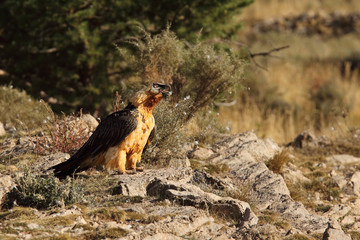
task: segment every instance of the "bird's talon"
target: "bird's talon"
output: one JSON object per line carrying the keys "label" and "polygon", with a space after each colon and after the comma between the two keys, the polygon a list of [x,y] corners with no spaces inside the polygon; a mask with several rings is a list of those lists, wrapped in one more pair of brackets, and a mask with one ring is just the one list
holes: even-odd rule
{"label": "bird's talon", "polygon": [[136,174],[136,170],[138,169],[132,169],[130,170],[126,170],[126,173],[129,174]]}

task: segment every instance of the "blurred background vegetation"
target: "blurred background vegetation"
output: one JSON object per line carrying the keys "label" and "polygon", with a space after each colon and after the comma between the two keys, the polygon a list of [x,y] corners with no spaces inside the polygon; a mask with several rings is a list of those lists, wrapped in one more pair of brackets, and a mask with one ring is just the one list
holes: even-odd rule
{"label": "blurred background vegetation", "polygon": [[[160,105],[158,113],[159,122],[174,130],[188,122],[187,131],[202,133],[209,129],[232,132],[253,131],[261,137],[271,137],[280,143],[288,142],[305,129],[312,129],[317,133],[332,136],[350,133],[352,137],[357,137],[360,123],[360,32],[360,2],[355,0],[324,0],[284,1],[280,0],[174,1],[99,1],[91,0],[81,1],[5,0],[0,3],[0,80],[4,91],[12,91],[10,85],[27,92],[18,105],[28,106],[23,112],[42,112],[24,104],[41,98],[48,102],[54,111],[70,113],[81,109],[96,116],[103,116],[113,110],[112,103],[117,90],[124,104],[130,95],[150,81],[159,80],[172,83],[176,94],[169,105]],[[19,109],[8,107],[17,104],[9,94],[1,92],[0,101],[2,115],[0,121],[7,123],[10,118],[26,118]],[[291,47],[273,54],[277,56],[252,57],[251,53],[263,52],[286,45]],[[173,111],[179,121],[169,124],[169,115],[160,116],[166,109]],[[212,120],[222,123],[222,128]],[[40,124],[42,120],[30,122]],[[18,126],[18,120],[11,123]],[[5,119],[3,112],[9,113]],[[199,139],[206,140],[203,134]]]}
{"label": "blurred background vegetation", "polygon": [[210,38],[214,36],[225,37],[233,36],[241,24],[233,18],[240,13],[242,8],[250,4],[254,0],[228,0],[224,1],[212,0],[204,2],[198,0],[172,1],[112,0],[108,1],[92,0],[77,1],[71,0],[54,1],[34,0],[17,1],[13,0],[6,0],[0,2],[0,69],[6,72],[1,77],[1,83],[10,83],[17,88],[23,89],[36,98],[51,98],[52,107],[56,112],[63,111],[68,112],[81,107],[90,112],[99,111],[104,114],[103,110],[113,98],[115,91],[126,92],[127,87],[133,88],[129,75],[134,75],[133,69],[128,68],[127,63],[121,55],[117,53],[114,43],[121,43],[134,37],[139,38],[139,26],[151,34],[158,34],[171,23],[171,29],[181,38],[192,42],[196,39],[197,33],[201,31],[201,38]]}

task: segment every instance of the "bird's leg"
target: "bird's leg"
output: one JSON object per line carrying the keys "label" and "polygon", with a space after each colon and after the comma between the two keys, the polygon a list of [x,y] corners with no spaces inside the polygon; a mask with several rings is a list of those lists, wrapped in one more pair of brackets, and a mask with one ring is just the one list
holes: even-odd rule
{"label": "bird's leg", "polygon": [[143,171],[143,169],[139,168],[136,167],[136,163],[139,162],[140,162],[141,156],[141,154],[134,153],[129,156],[128,157],[126,161],[126,167],[127,173],[135,173],[137,171]]}
{"label": "bird's leg", "polygon": [[126,152],[124,151],[119,151],[116,161],[117,163],[117,167],[120,173],[120,174],[124,174],[126,171],[125,165],[126,161]]}

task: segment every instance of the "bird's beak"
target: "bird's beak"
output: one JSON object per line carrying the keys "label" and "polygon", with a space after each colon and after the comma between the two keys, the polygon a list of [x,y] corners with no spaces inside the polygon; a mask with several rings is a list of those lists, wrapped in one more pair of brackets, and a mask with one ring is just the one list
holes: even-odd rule
{"label": "bird's beak", "polygon": [[167,97],[172,95],[171,87],[168,85],[161,85],[162,90],[161,91],[163,98],[166,100]]}
{"label": "bird's beak", "polygon": [[166,100],[167,97],[172,95],[172,92],[170,91],[166,92],[162,92],[163,98]]}

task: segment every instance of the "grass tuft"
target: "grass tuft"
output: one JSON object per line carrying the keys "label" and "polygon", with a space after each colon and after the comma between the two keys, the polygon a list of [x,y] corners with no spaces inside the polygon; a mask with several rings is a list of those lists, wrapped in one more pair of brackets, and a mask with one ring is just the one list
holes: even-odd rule
{"label": "grass tuft", "polygon": [[72,204],[81,200],[83,195],[82,191],[77,183],[75,179],[68,179],[62,183],[56,177],[51,174],[50,175],[40,176],[34,174],[29,171],[26,171],[23,176],[15,178],[15,185],[6,196],[6,199],[4,205],[5,208],[12,208],[15,202],[20,206],[37,208],[38,209],[48,209],[54,207],[59,207]]}
{"label": "grass tuft", "polygon": [[289,156],[287,151],[286,150],[282,150],[279,154],[277,154],[271,159],[266,164],[269,169],[275,173],[280,174],[282,173],[282,170],[284,166],[289,160]]}

